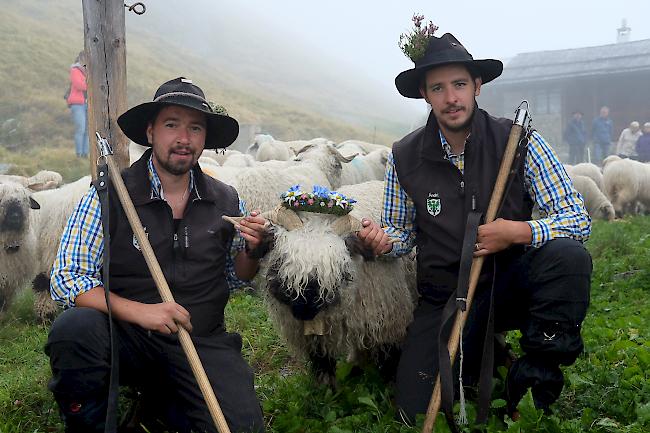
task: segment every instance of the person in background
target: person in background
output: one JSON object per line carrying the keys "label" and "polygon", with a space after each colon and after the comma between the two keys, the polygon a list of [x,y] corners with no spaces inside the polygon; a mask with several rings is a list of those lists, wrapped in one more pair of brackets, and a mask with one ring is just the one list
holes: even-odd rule
{"label": "person in background", "polygon": [[584,161],[584,154],[586,143],[586,132],[583,120],[583,113],[579,111],[575,111],[564,132],[564,138],[569,146],[569,164],[577,164]]}
{"label": "person in background", "polygon": [[635,148],[637,153],[637,157],[639,161],[644,162],[650,162],[650,122],[646,122],[643,126],[643,133],[637,140]]}
{"label": "person in background", "polygon": [[629,128],[624,128],[619,137],[617,144],[616,153],[622,157],[633,158],[637,156],[635,146],[637,141],[642,134],[639,123],[640,122],[634,121],[630,123]]}
{"label": "person in background", "polygon": [[595,117],[592,122],[591,137],[594,144],[594,156],[596,161],[602,161],[609,153],[612,138],[613,126],[612,120],[609,117],[609,108],[606,106],[601,107],[599,116]]}
{"label": "person in background", "polygon": [[77,157],[83,158],[88,156],[89,152],[89,139],[87,135],[87,93],[86,70],[86,56],[84,51],[81,51],[70,68],[70,89],[67,99],[67,103],[70,110],[75,129],[74,133],[75,151]]}

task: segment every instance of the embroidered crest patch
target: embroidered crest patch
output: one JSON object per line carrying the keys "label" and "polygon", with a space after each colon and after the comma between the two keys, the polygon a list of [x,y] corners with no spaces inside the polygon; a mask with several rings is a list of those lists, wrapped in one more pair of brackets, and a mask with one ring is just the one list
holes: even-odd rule
{"label": "embroidered crest patch", "polygon": [[[138,250],[142,252],[141,247],[134,233],[133,235],[132,242],[134,247]],[[147,228],[145,227],[143,227],[143,231],[144,230],[147,237],[148,239],[148,235]]]}
{"label": "embroidered crest patch", "polygon": [[433,216],[437,216],[441,211],[441,202],[438,193],[429,193],[426,203],[428,213]]}

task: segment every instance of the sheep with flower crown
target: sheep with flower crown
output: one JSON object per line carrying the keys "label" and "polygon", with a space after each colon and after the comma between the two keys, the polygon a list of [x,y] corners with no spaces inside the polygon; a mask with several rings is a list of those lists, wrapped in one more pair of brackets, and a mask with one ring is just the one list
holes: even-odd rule
{"label": "sheep with flower crown", "polygon": [[310,361],[315,375],[324,383],[334,384],[335,361],[343,357],[353,361],[360,358],[376,359],[400,343],[412,318],[415,301],[415,262],[411,257],[393,258],[375,258],[360,249],[354,230],[359,230],[362,216],[379,220],[383,190],[383,181],[373,181],[360,184],[345,186],[336,191],[316,185],[311,191],[295,185],[282,194],[282,205],[269,215],[274,227],[274,246],[262,262],[261,276],[262,292],[272,320],[294,353]]}

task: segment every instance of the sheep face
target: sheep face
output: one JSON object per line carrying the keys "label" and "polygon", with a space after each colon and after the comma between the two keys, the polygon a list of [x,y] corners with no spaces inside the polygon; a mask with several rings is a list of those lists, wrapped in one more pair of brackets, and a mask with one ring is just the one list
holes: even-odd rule
{"label": "sheep face", "polygon": [[6,254],[11,254],[17,252],[20,247],[19,240],[23,238],[26,230],[28,230],[28,221],[30,209],[38,209],[39,205],[31,196],[29,190],[20,185],[12,183],[2,183],[0,186],[0,235],[4,242],[3,249]]}
{"label": "sheep face", "polygon": [[31,198],[30,191],[21,185],[14,183],[0,183],[0,313],[9,304],[16,292],[21,289],[32,275],[34,263],[35,237],[30,224],[29,210],[39,208],[38,204]]}
{"label": "sheep face", "polygon": [[266,278],[269,290],[274,297],[284,304],[290,305],[294,317],[300,320],[311,320],[318,312],[338,303],[341,291],[349,289],[354,278],[354,266],[343,238],[332,231],[332,224],[337,218],[336,216],[306,213],[300,213],[304,224],[300,228],[289,231],[281,227],[276,227],[274,245],[268,256],[268,269]]}
{"label": "sheep face", "polygon": [[600,218],[608,221],[612,221],[616,216],[614,208],[612,204],[610,203],[606,203],[598,209],[598,214],[597,218]]}
{"label": "sheep face", "polygon": [[293,159],[295,161],[307,161],[315,163],[326,175],[332,188],[337,188],[341,185],[342,163],[348,163],[354,159],[354,155],[350,157],[346,157],[342,155],[335,149],[333,145],[326,143],[308,144],[300,150]]}

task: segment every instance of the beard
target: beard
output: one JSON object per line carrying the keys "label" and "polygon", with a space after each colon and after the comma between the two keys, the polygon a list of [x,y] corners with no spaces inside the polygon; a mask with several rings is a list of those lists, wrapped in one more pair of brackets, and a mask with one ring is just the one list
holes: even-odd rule
{"label": "beard", "polygon": [[[172,148],[164,150],[159,149],[154,145],[152,151],[156,166],[172,175],[181,176],[189,172],[195,164],[197,159],[193,151],[190,150],[191,159],[183,160],[176,160],[172,158],[173,152],[176,148]],[[153,137],[153,141],[155,144],[155,138]]]}
{"label": "beard", "polygon": [[471,127],[472,122],[476,112],[477,105],[475,99],[472,104],[469,108],[469,115],[465,121],[460,124],[450,124],[440,119],[437,119],[440,124],[446,129],[451,132],[461,132],[468,131]]}

